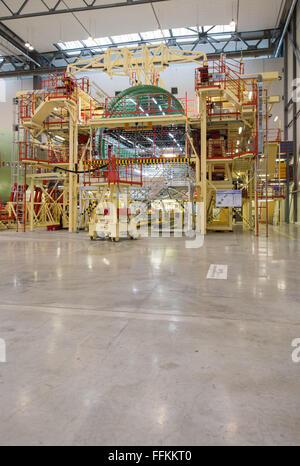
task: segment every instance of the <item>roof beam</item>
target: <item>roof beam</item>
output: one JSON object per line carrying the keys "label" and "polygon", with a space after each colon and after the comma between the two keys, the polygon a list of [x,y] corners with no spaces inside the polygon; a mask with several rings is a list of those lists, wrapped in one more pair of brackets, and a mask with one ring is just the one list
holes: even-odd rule
{"label": "roof beam", "polygon": [[[0,79],[4,78],[26,76],[46,75],[50,73],[57,72],[64,72],[66,69],[68,64],[70,64],[72,60],[76,61],[73,57],[66,58],[61,53],[60,60],[64,62],[64,65],[60,66],[50,67],[37,68],[33,70],[25,67],[20,67],[16,70],[8,70],[0,72]],[[244,58],[249,57],[259,57],[267,55],[270,56],[274,53],[274,48],[263,48],[259,49],[250,49],[243,52]],[[230,58],[240,58],[242,52],[238,51],[232,51],[230,52],[226,52],[226,56]],[[207,53],[208,60],[220,57],[220,52],[215,52],[211,53]],[[5,57],[6,62],[10,62],[12,57]],[[57,57],[53,57],[53,63],[54,63]],[[78,59],[77,55],[76,60]]]}
{"label": "roof beam", "polygon": [[18,15],[22,13],[20,12],[22,12],[24,8],[27,4],[29,0],[25,0],[19,9],[17,13]]}
{"label": "roof beam", "polygon": [[0,17],[0,21],[5,21],[17,19],[22,19],[38,17],[45,16],[51,16],[59,14],[76,13],[99,10],[130,6],[164,2],[171,0],[126,0],[119,2],[108,3],[100,5],[96,5],[94,1],[90,6],[85,2],[84,2],[86,6],[73,8],[58,8],[62,1],[58,1],[54,8],[50,9],[47,11],[39,11],[28,13],[22,13],[23,9],[29,1],[26,0],[18,12],[14,13],[12,11],[3,0],[1,0],[2,2],[11,13],[12,14]]}
{"label": "roof beam", "polygon": [[38,52],[30,52],[25,48],[23,39],[22,39],[4,24],[0,22],[0,38],[4,39],[10,46],[18,52],[16,54],[12,53],[12,56],[17,56],[19,53],[29,61],[33,63],[37,66],[40,67],[42,63],[40,63],[39,56]]}

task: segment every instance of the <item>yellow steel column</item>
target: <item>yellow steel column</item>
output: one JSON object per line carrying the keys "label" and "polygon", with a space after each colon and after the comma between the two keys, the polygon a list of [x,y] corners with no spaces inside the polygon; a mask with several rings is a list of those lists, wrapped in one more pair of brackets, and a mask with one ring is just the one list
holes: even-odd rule
{"label": "yellow steel column", "polygon": [[73,232],[74,216],[73,202],[74,182],[74,176],[72,172],[70,171],[74,170],[74,125],[73,116],[70,112],[69,116],[70,120],[69,121],[69,171],[70,169],[69,178],[69,233]]}
{"label": "yellow steel column", "polygon": [[[201,234],[205,235],[207,231],[207,121],[206,94],[202,93],[200,97],[201,126],[201,177],[199,185],[197,180],[198,203],[201,202],[201,207],[200,211],[197,216],[197,232],[201,232]],[[196,175],[197,179],[199,176],[199,166],[197,170],[197,163],[196,165],[196,174],[198,171],[198,176]],[[199,211],[199,204],[198,209]]]}
{"label": "yellow steel column", "polygon": [[34,180],[32,175],[30,185],[30,223],[30,230],[31,232],[34,231]]}
{"label": "yellow steel column", "polygon": [[[78,174],[74,172],[73,177],[73,199],[72,203],[73,207],[73,219],[72,232],[76,232],[77,227],[78,215]],[[78,166],[78,126],[77,121],[75,121],[74,126],[74,135],[73,133],[74,139],[73,145],[74,157],[74,166],[73,171],[75,171]]]}

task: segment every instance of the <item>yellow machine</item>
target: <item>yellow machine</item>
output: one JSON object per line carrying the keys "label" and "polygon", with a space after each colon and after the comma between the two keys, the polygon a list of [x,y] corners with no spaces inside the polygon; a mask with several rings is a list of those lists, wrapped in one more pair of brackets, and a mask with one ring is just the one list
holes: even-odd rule
{"label": "yellow machine", "polygon": [[[17,224],[29,228],[60,226],[75,232],[82,228],[89,228],[90,238],[105,236],[117,240],[124,234],[126,221],[120,222],[118,212],[122,209],[119,193],[125,190],[128,201],[133,199],[133,188],[139,187],[144,194],[150,195],[143,180],[153,164],[156,168],[154,194],[175,192],[180,181],[189,180],[184,186],[193,185],[193,189],[185,192],[186,200],[195,205],[197,231],[205,234],[207,230],[233,231],[235,206],[217,208],[216,197],[220,190],[241,190],[243,195],[243,205],[240,211],[245,228],[255,229],[258,235],[260,225],[267,223],[269,198],[284,199],[284,184],[277,155],[280,150],[280,135],[271,132],[268,123],[270,110],[278,100],[268,94],[269,85],[279,77],[276,73],[262,73],[253,77],[245,77],[243,61],[229,60],[224,56],[209,62],[205,53],[174,51],[162,45],[145,47],[110,49],[98,57],[80,59],[68,67],[67,72],[61,75],[51,75],[44,80],[42,90],[18,93],[18,151],[16,165],[21,162],[25,168],[23,183],[29,190],[28,199],[18,195],[10,203]],[[179,99],[164,89],[160,74],[170,65],[188,62],[197,63],[195,78],[196,99]],[[131,87],[118,96],[97,100],[93,96],[88,78],[81,76],[89,70],[106,72],[110,76],[129,76]],[[109,199],[114,206],[107,216],[105,204]],[[90,202],[95,202],[94,209],[89,209]],[[44,194],[39,197],[39,189]],[[169,177],[170,166],[173,171]]]}

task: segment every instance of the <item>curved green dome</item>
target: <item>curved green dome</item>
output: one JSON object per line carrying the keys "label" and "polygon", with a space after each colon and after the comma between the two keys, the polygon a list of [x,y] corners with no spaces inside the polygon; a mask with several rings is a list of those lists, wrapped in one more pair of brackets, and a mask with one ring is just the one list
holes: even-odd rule
{"label": "curved green dome", "polygon": [[144,112],[145,115],[158,116],[165,114],[169,115],[178,114],[184,114],[184,108],[180,102],[173,94],[162,88],[150,85],[138,85],[127,89],[116,96],[108,105],[106,117],[112,118],[136,116],[137,115],[142,116]]}

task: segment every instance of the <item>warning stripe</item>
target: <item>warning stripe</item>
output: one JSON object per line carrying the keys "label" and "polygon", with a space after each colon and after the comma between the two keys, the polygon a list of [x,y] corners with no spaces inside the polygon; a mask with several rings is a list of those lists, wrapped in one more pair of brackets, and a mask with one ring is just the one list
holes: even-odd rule
{"label": "warning stripe", "polygon": [[89,207],[85,209],[82,213],[83,214],[87,213],[91,214],[94,211],[98,204],[96,201],[92,201],[92,203],[91,201]]}
{"label": "warning stripe", "polygon": [[[148,158],[126,159],[120,159],[115,161],[116,165],[130,165],[139,164],[146,165],[169,164],[188,163],[192,161],[188,158],[180,157],[178,158]],[[95,167],[107,165],[109,164],[109,159],[101,159],[103,160],[87,161],[83,162],[86,166]]]}

